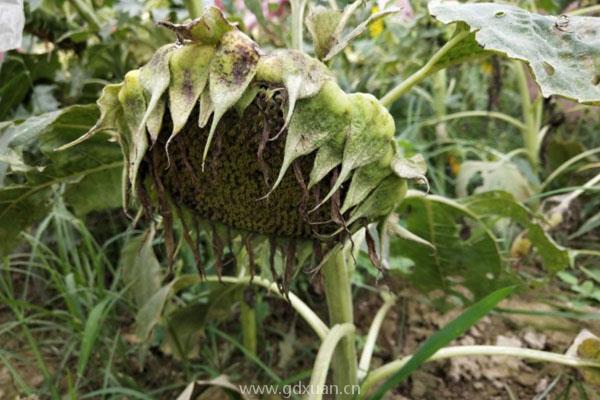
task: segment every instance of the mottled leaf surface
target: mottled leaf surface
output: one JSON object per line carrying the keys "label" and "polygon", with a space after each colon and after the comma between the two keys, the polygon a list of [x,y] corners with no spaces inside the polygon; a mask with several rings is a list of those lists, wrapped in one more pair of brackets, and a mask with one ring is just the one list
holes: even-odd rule
{"label": "mottled leaf surface", "polygon": [[351,104],[346,94],[333,81],[327,81],[317,96],[299,101],[291,120],[286,139],[284,158],[278,177],[271,190],[275,189],[281,181],[292,162],[299,157],[310,153],[332,139],[340,132],[346,131],[351,124]]}
{"label": "mottled leaf surface", "polygon": [[327,80],[332,80],[333,76],[327,67],[319,61],[299,51],[290,49],[276,50],[261,58],[257,72],[257,80],[266,80],[275,83],[283,83],[286,89],[288,96],[288,108],[283,129],[287,127],[293,113],[297,100],[315,96]]}
{"label": "mottled leaf surface", "polygon": [[486,50],[502,53],[511,58],[522,60],[530,66],[544,96],[558,95],[588,104],[600,104],[600,18],[567,16],[546,16],[532,13],[510,5],[489,3],[463,4],[452,1],[443,2],[435,1],[429,4],[430,13],[443,23],[464,22],[475,32],[475,39]]}
{"label": "mottled leaf surface", "polygon": [[[146,125],[150,118],[155,112],[163,94],[169,86],[170,80],[169,60],[175,48],[171,43],[158,49],[149,62],[140,69],[139,78],[140,84],[144,91],[147,98],[147,107],[140,125],[137,129],[145,134]],[[149,127],[151,140],[153,144],[160,130],[160,126],[162,122],[162,118],[155,118]],[[164,103],[162,106],[162,113],[159,109],[159,114],[164,113]],[[143,133],[136,133],[137,137]]]}
{"label": "mottled leaf surface", "polygon": [[214,48],[211,46],[205,46],[197,44],[189,44],[176,49],[170,59],[171,81],[169,88],[169,107],[173,124],[173,128],[172,135],[176,135],[182,129],[198,100],[200,95],[204,89],[208,79],[210,61],[214,53]]}
{"label": "mottled leaf surface", "polygon": [[[437,290],[471,301],[482,297],[507,283],[503,276],[503,263],[500,251],[493,235],[477,217],[464,206],[454,201],[437,196],[412,196],[406,198],[397,210],[408,231],[427,241],[421,244],[402,235],[391,235],[390,240],[390,267],[396,271],[395,264],[406,264],[407,258],[412,266],[399,272],[421,291],[434,295]],[[448,299],[444,296],[437,299],[438,305],[445,305]]]}
{"label": "mottled leaf surface", "polygon": [[257,66],[260,57],[258,47],[249,37],[236,29],[223,34],[220,45],[211,62],[209,80],[209,89],[214,110],[214,114],[211,127],[203,155],[205,161],[216,128],[221,118],[242,96],[256,74]]}
{"label": "mottled leaf surface", "polygon": [[352,113],[350,131],[344,147],[341,169],[338,178],[328,194],[324,197],[321,203],[326,201],[339,189],[342,184],[351,174],[354,169],[371,163],[384,156],[389,148],[390,142],[395,130],[395,125],[392,117],[373,95],[356,93],[348,96],[352,105]]}
{"label": "mottled leaf surface", "polygon": [[337,41],[336,34],[337,27],[342,17],[342,11],[327,8],[321,5],[318,5],[314,7],[310,7],[308,15],[306,19],[306,25],[312,37],[315,54],[317,58],[322,59],[326,56],[329,51]]}
{"label": "mottled leaf surface", "polygon": [[144,115],[146,111],[146,100],[144,95],[144,91],[140,83],[140,70],[131,70],[125,76],[124,81],[119,93],[118,98],[123,110],[123,127],[126,130],[121,132],[124,141],[130,144],[128,150],[128,177],[133,188],[136,184],[137,172],[140,164],[148,147],[148,137],[145,129],[139,129],[144,126]]}

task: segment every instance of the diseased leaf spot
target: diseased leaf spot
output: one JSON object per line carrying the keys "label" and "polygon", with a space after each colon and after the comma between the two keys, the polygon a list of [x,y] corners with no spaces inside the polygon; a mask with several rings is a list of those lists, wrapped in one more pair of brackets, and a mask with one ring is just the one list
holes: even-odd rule
{"label": "diseased leaf spot", "polygon": [[567,29],[569,25],[570,21],[569,17],[566,15],[560,15],[554,25],[556,29],[562,32],[567,32]]}
{"label": "diseased leaf spot", "polygon": [[596,85],[600,84],[600,74],[595,74],[592,79],[592,83],[594,86],[598,86]]}
{"label": "diseased leaf spot", "polygon": [[499,18],[502,17],[503,17],[507,14],[503,11],[499,11],[495,13],[495,16]]}
{"label": "diseased leaf spot", "polygon": [[549,76],[553,76],[555,73],[555,69],[552,65],[547,62],[544,61],[543,63],[543,67],[545,71]]}

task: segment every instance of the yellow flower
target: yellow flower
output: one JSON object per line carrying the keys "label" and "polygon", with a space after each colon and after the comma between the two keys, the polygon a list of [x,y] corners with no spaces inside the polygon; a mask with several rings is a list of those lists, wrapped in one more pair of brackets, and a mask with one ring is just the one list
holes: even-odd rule
{"label": "yellow flower", "polygon": [[[380,36],[384,29],[384,24],[383,19],[378,19],[369,25],[369,33],[372,38],[377,38]],[[379,12],[380,11],[379,7],[375,5],[371,9],[371,14],[373,15]]]}

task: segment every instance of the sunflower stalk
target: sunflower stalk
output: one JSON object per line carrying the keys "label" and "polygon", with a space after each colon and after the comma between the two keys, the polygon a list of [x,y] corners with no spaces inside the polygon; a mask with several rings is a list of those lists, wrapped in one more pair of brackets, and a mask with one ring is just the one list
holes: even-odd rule
{"label": "sunflower stalk", "polygon": [[[353,261],[347,260],[342,247],[338,246],[332,253],[323,265],[322,272],[329,315],[330,325],[354,323],[353,314],[353,305],[351,289],[351,276],[353,268]],[[339,393],[337,400],[353,398],[350,394],[343,394],[345,388],[349,388],[357,384],[357,354],[355,344],[355,332],[349,332],[339,343],[334,354],[332,363],[333,373],[333,383],[337,386]]]}
{"label": "sunflower stalk", "polygon": [[291,40],[292,48],[303,52],[303,40],[304,18],[304,14],[307,4],[307,0],[291,0]]}

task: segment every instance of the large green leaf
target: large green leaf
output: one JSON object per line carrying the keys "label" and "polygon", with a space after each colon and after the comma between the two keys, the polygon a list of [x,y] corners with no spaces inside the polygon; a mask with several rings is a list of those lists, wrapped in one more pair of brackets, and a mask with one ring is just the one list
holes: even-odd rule
{"label": "large green leaf", "polygon": [[550,271],[558,271],[568,267],[571,262],[569,250],[557,244],[544,229],[542,220],[534,215],[524,206],[515,200],[511,194],[501,191],[493,191],[475,195],[461,200],[466,207],[481,218],[488,216],[506,218],[517,223],[527,230],[527,237],[536,248],[538,253],[542,260],[544,267]]}
{"label": "large green leaf", "polygon": [[[470,300],[478,299],[507,284],[511,280],[504,274],[502,257],[493,235],[479,219],[467,208],[457,202],[438,196],[409,196],[400,206],[398,213],[405,221],[407,230],[424,240],[416,240],[398,230],[394,230],[397,234],[390,239],[390,269],[397,270],[396,265],[405,265],[400,270],[403,275],[420,290],[426,293],[435,294],[438,290]],[[443,298],[440,305],[444,305],[445,297]]]}
{"label": "large green leaf", "polygon": [[0,119],[5,119],[18,105],[22,103],[38,81],[53,81],[56,73],[60,67],[57,53],[53,52],[48,54],[21,54],[10,52],[7,58],[0,66]]}
{"label": "large green leaf", "polygon": [[475,39],[485,50],[500,53],[512,58],[521,60],[529,64],[544,96],[558,95],[588,104],[600,104],[600,18],[589,17],[547,16],[532,13],[510,5],[490,3],[462,4],[452,1],[434,1],[429,4],[430,13],[443,23],[465,22],[475,34]]}
{"label": "large green leaf", "polygon": [[58,147],[79,137],[93,126],[99,115],[95,105],[88,106],[75,106],[33,117],[21,122],[13,122],[0,126],[0,254],[9,251],[16,241],[20,232],[44,216],[49,209],[52,196],[58,188],[64,187],[64,199],[78,216],[90,211],[119,206],[121,201],[121,180],[122,156],[118,145],[108,141],[106,135],[98,135],[82,144],[64,151],[53,151]]}

